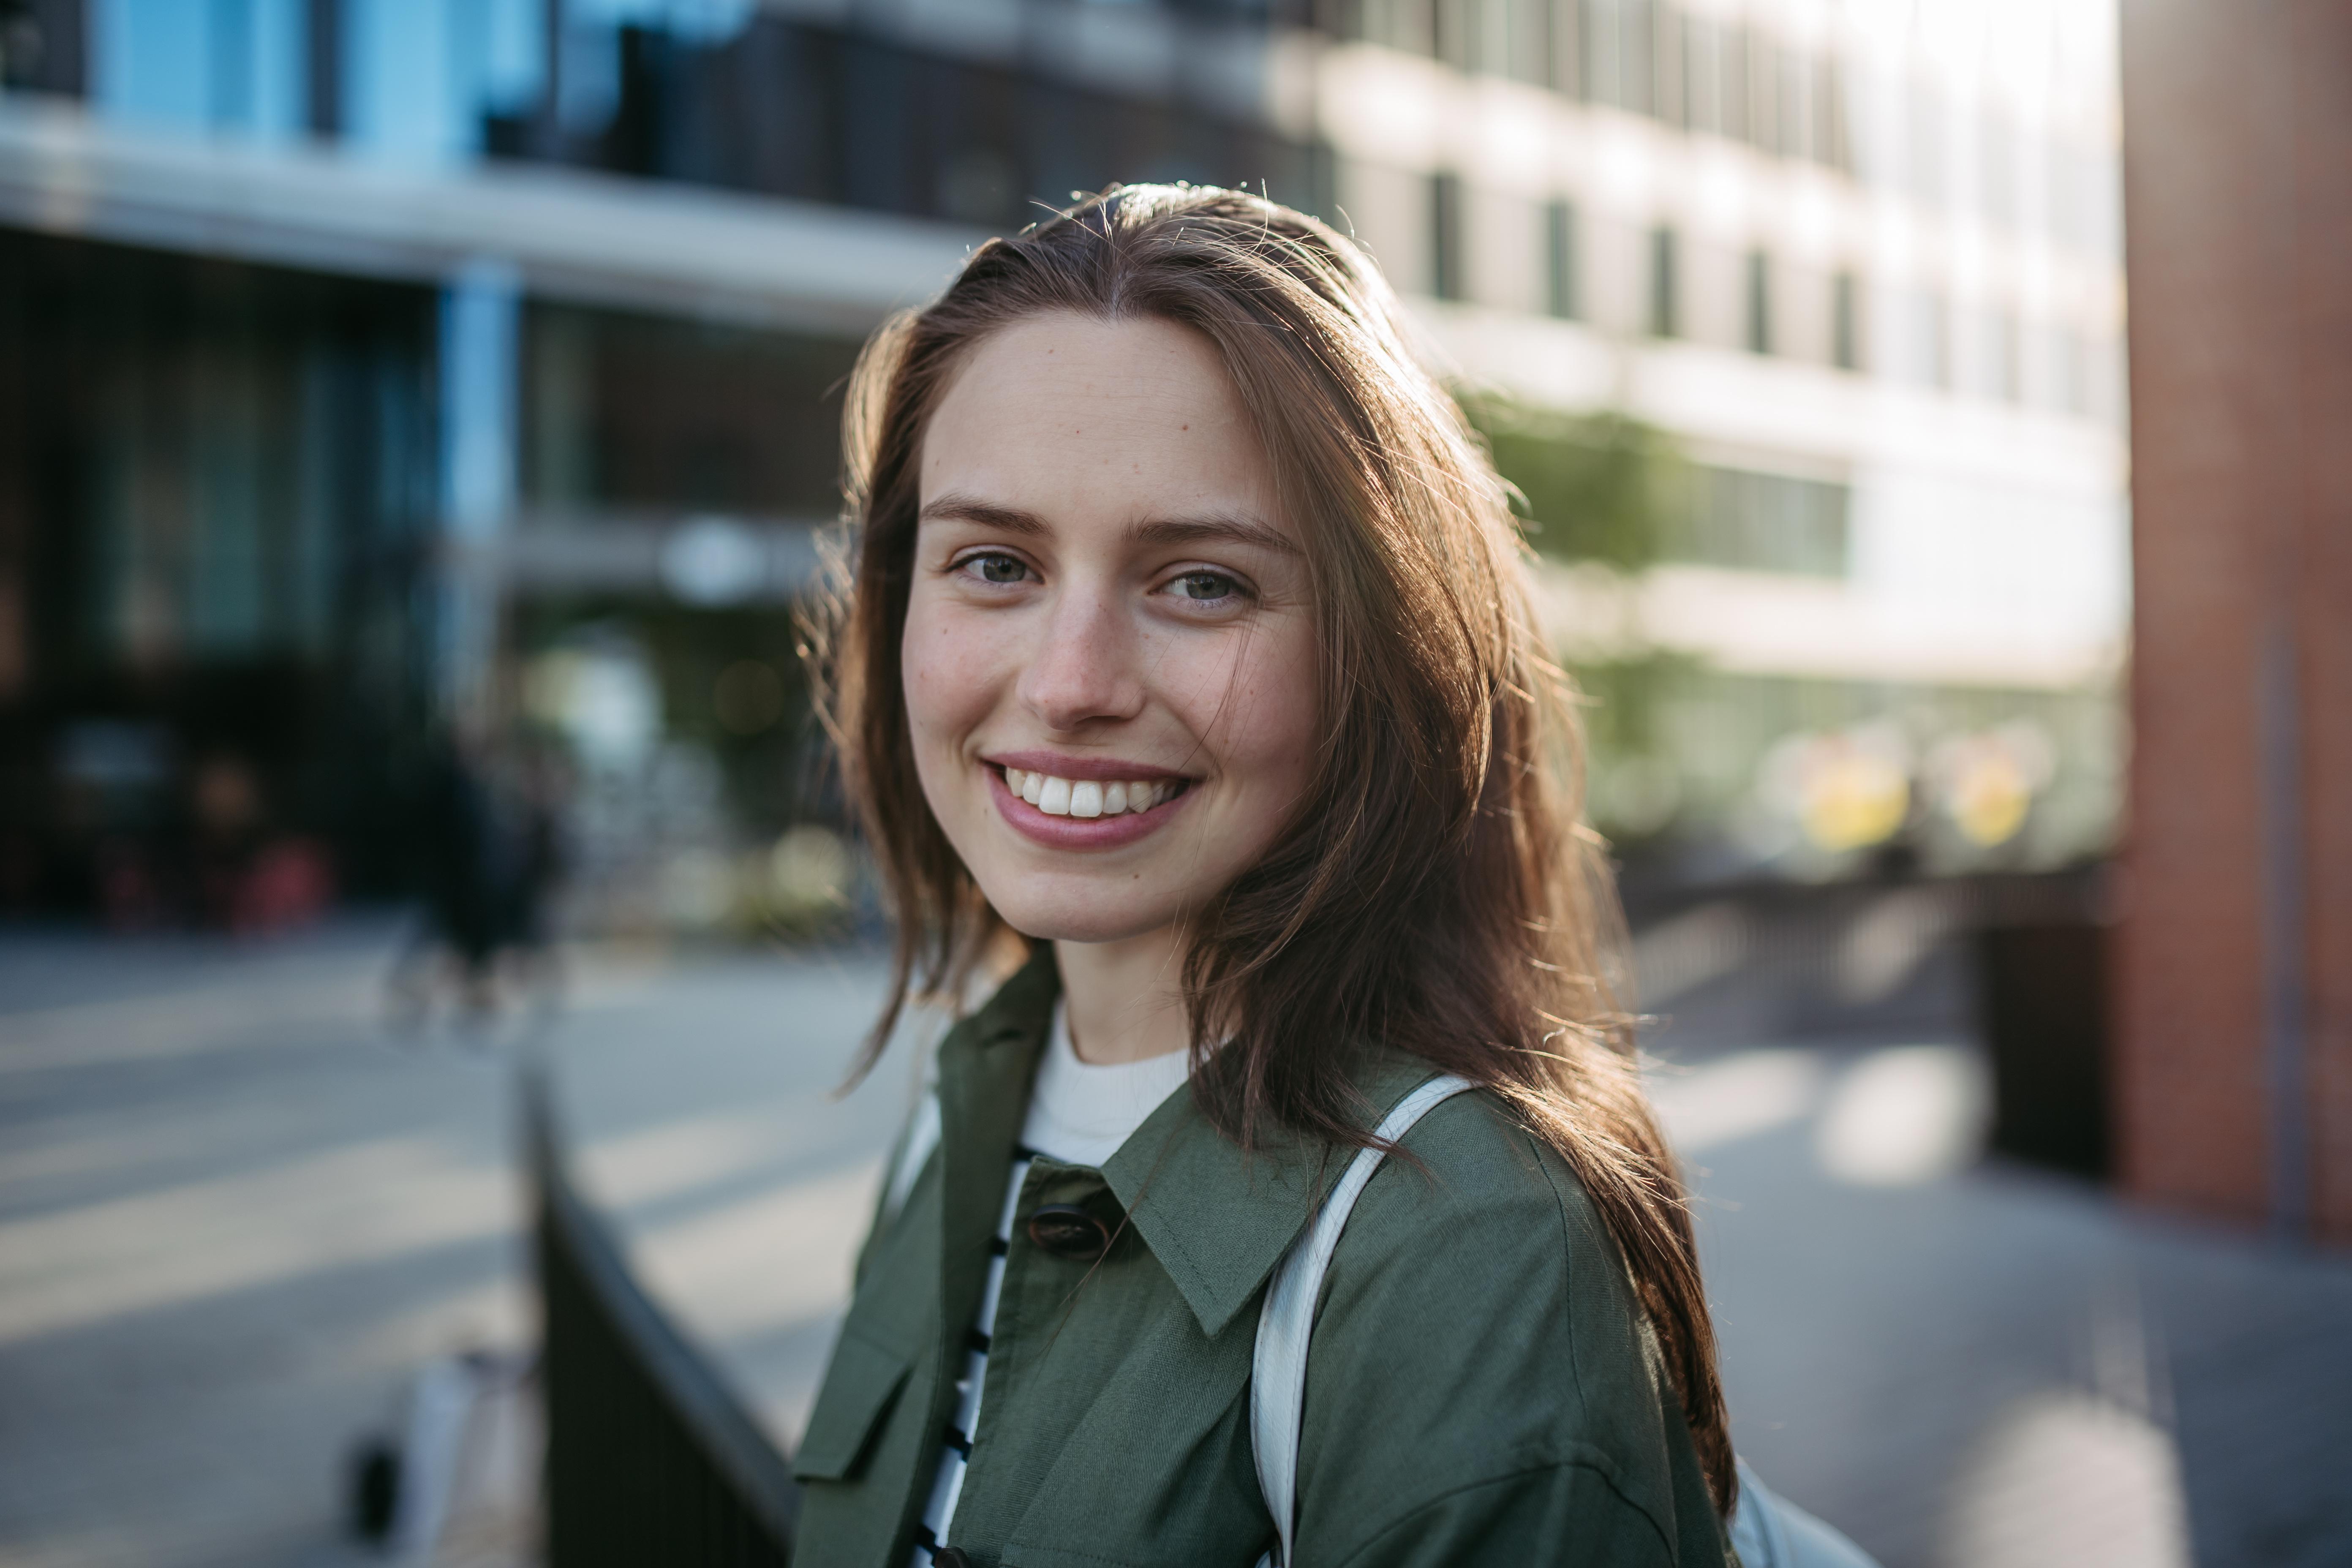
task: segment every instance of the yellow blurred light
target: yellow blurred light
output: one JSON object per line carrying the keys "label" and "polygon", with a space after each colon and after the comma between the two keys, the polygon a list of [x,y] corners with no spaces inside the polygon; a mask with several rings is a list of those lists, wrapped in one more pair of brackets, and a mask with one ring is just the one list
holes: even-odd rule
{"label": "yellow blurred light", "polygon": [[1801,785],[1800,823],[1808,839],[1819,848],[1833,852],[1863,847],[1884,841],[1903,826],[1910,806],[1910,784],[1906,773],[1888,757],[1854,745],[1842,737],[1825,737],[1807,759]]}
{"label": "yellow blurred light", "polygon": [[2006,750],[1990,745],[1975,748],[1957,767],[1947,792],[1947,810],[1960,832],[1973,843],[1987,848],[2007,841],[2021,828],[2032,801],[2032,790],[2024,771]]}

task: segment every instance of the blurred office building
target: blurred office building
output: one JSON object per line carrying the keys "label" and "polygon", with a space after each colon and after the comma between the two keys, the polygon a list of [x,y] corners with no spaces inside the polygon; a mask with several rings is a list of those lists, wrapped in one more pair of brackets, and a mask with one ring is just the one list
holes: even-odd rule
{"label": "blurred office building", "polygon": [[1595,816],[1681,876],[1840,874],[1890,856],[1933,869],[2058,864],[2102,850],[2115,817],[2114,687],[2126,609],[2112,16],[2102,4],[1694,0],[4,0],[0,45],[0,725],[6,753],[0,905],[131,919],[172,882],[206,768],[237,772],[246,819],[317,846],[349,889],[400,887],[436,754],[494,757],[519,733],[561,763],[588,860],[656,857],[631,918],[688,923],[821,917],[847,879],[783,607],[809,582],[837,495],[839,390],[864,333],[938,289],[972,244],[1112,180],[1245,184],[1352,228],[1391,276],[1528,505],[1560,650],[1596,693]]}

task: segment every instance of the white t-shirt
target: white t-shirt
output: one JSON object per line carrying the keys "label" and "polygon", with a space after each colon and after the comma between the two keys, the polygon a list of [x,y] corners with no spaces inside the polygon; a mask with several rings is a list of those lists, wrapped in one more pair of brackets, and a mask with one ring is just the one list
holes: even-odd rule
{"label": "white t-shirt", "polygon": [[1057,1002],[1021,1136],[1023,1146],[1060,1162],[1100,1168],[1162,1102],[1188,1079],[1190,1053],[1180,1050],[1126,1063],[1092,1065],[1076,1057],[1066,1026],[1064,1006]]}
{"label": "white t-shirt", "polygon": [[[1077,1058],[1068,1033],[1064,1006],[1057,1002],[1007,1184],[980,1309],[970,1338],[965,1366],[957,1384],[958,1401],[911,1561],[912,1568],[928,1568],[947,1541],[984,1388],[988,1347],[1002,1285],[1013,1215],[1031,1162],[1039,1155],[1065,1163],[1099,1168],[1188,1078],[1191,1053],[1181,1050],[1128,1063],[1095,1065]],[[935,1099],[925,1108],[928,1116],[937,1117]]]}

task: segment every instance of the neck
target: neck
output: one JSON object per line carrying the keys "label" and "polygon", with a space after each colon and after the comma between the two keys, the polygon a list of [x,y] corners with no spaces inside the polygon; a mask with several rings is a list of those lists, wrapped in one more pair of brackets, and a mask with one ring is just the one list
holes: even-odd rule
{"label": "neck", "polygon": [[1081,1060],[1096,1066],[1131,1062],[1181,1050],[1189,1044],[1188,1018],[1180,986],[1183,946],[1173,926],[1118,942],[1096,943],[1058,941],[1055,945],[1073,1049]]}

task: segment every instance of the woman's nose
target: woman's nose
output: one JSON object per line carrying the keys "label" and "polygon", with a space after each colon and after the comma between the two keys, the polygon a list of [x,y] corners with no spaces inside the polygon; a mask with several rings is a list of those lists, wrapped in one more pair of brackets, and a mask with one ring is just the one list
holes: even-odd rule
{"label": "woman's nose", "polygon": [[1016,687],[1020,700],[1049,728],[1065,731],[1078,730],[1089,724],[1133,718],[1141,709],[1143,698],[1135,627],[1113,594],[1087,591],[1065,591],[1041,623],[1038,641],[1033,646]]}

